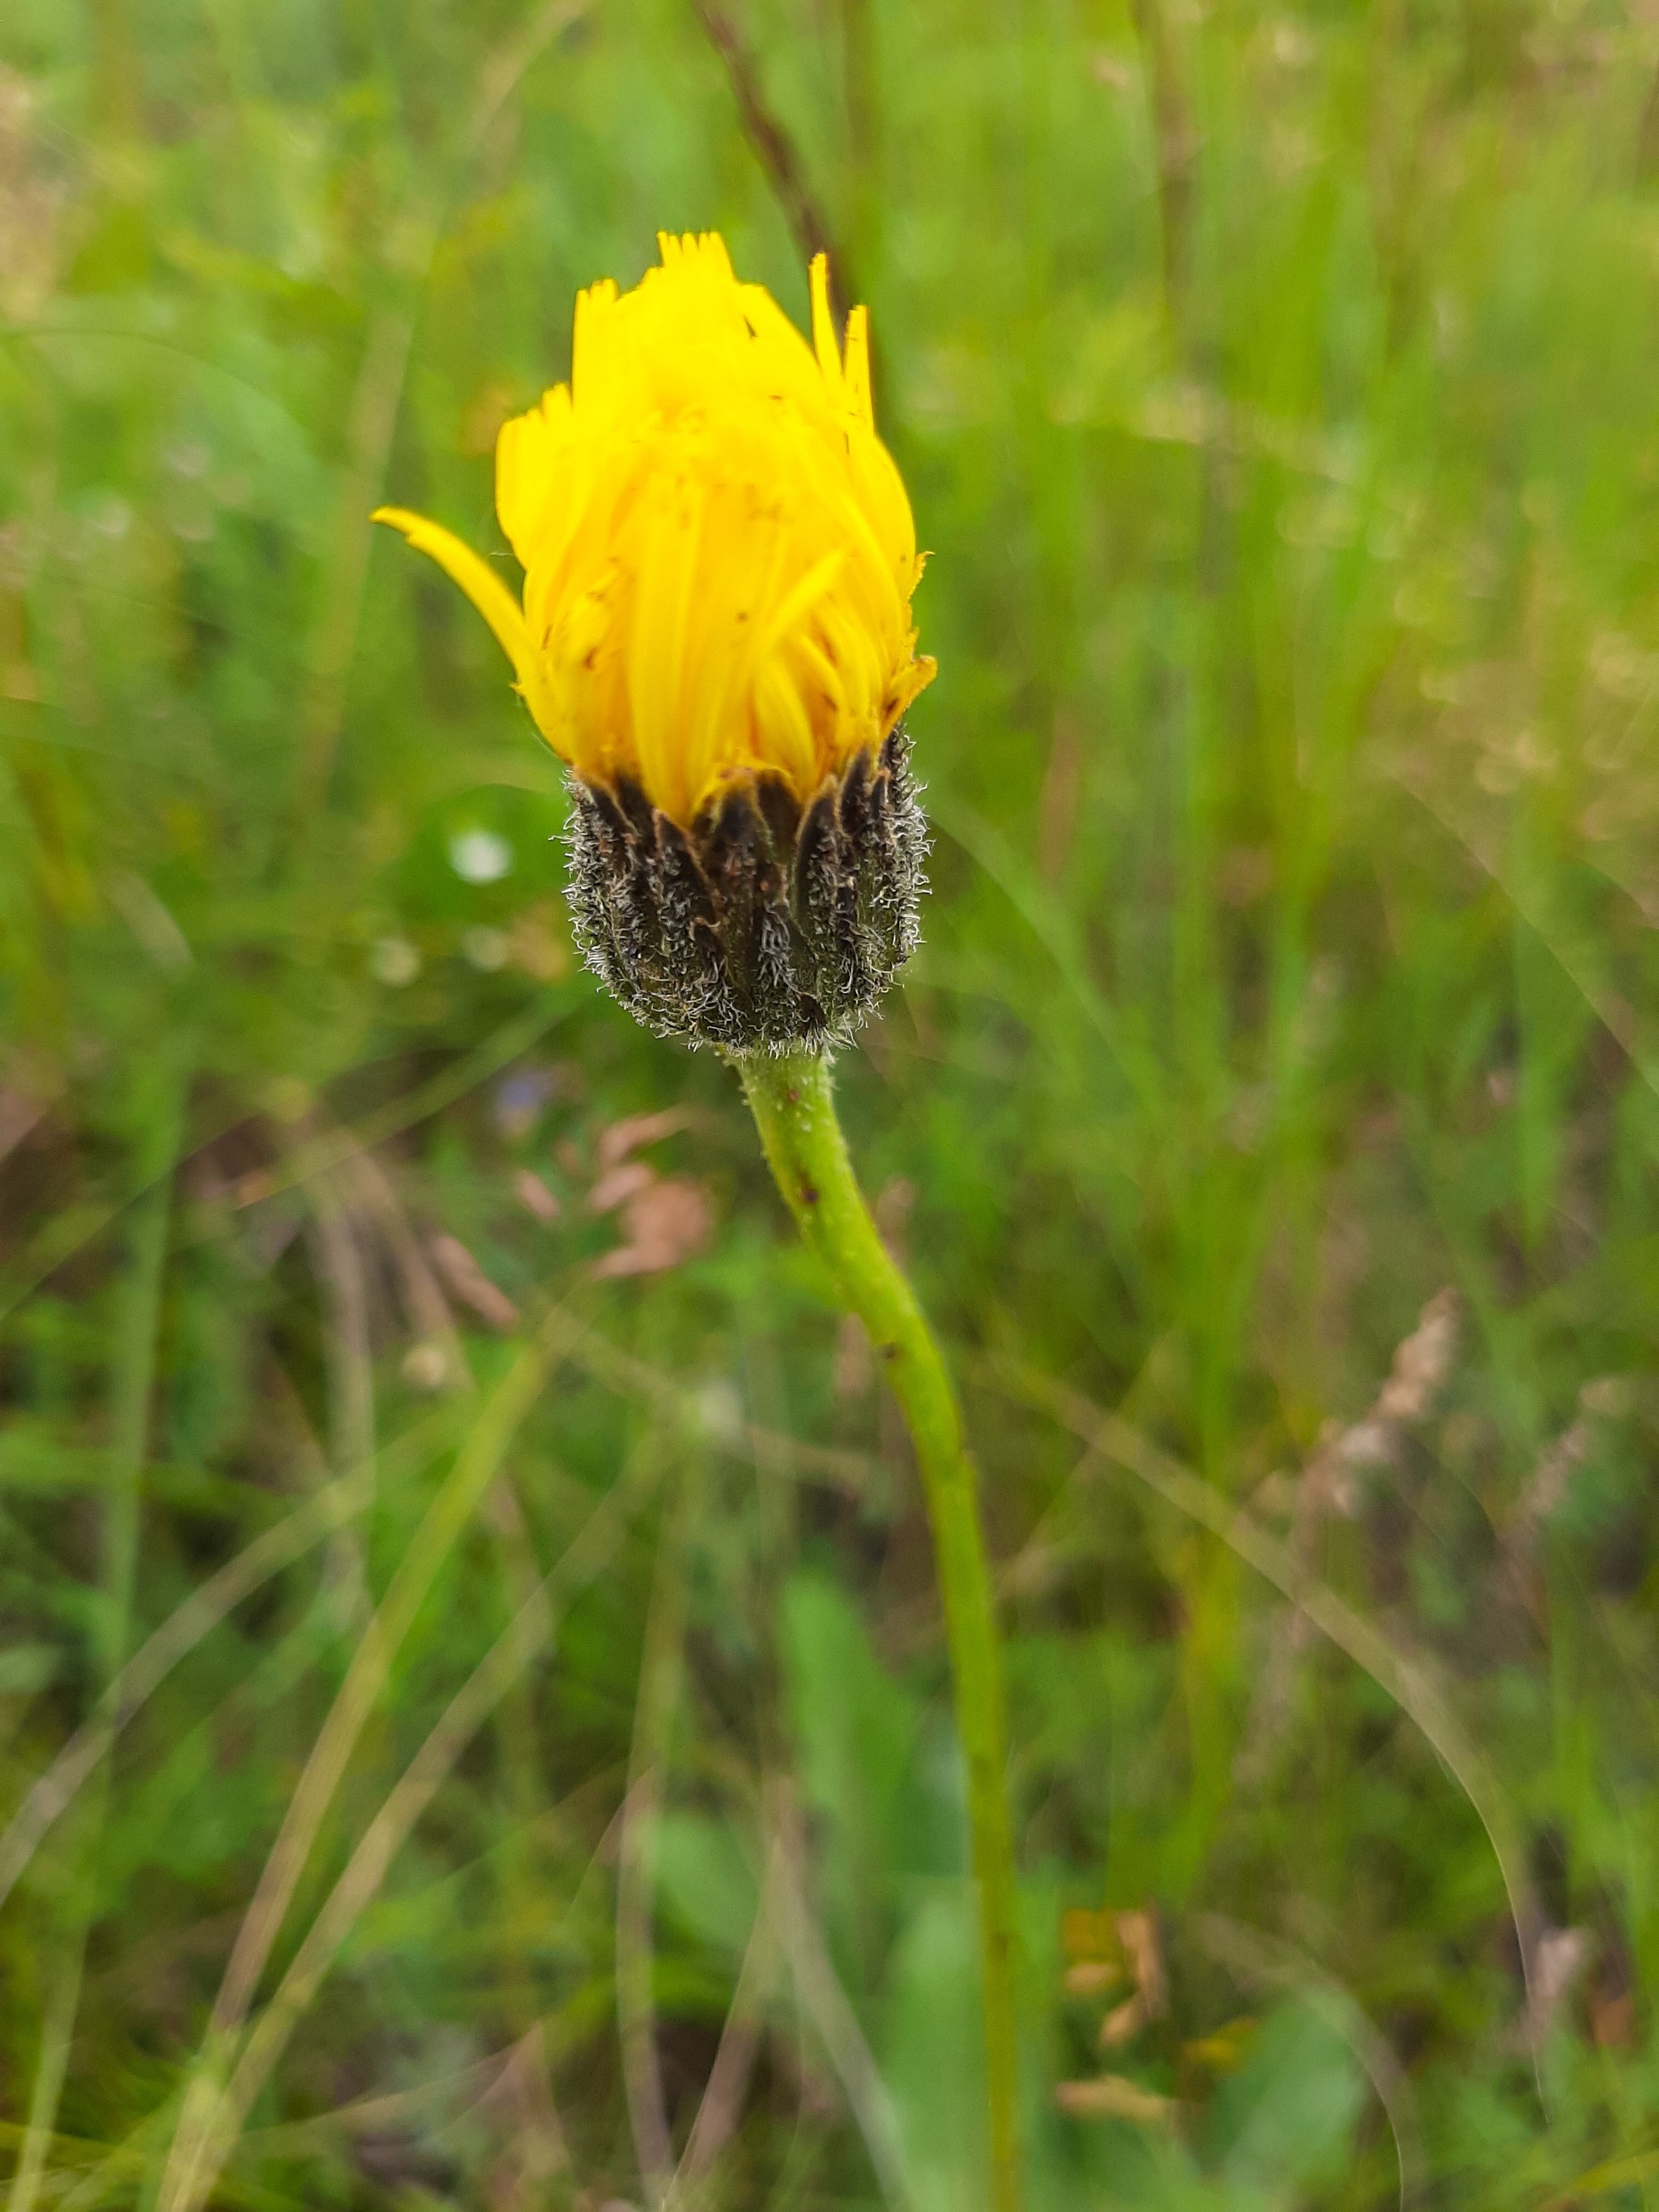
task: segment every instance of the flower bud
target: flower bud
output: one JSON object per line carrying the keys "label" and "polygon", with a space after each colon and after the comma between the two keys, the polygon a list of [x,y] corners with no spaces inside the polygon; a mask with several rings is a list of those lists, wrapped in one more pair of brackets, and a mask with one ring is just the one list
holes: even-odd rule
{"label": "flower bud", "polygon": [[761,287],[738,283],[717,236],[661,240],[662,263],[627,295],[601,283],[578,298],[571,381],[503,427],[497,449],[497,514],[526,574],[522,605],[486,563],[441,527],[398,508],[379,510],[467,592],[505,649],[538,729],[570,771],[570,904],[587,963],[629,1010],[655,1030],[740,1051],[821,1045],[867,1014],[915,945],[927,841],[900,718],[935,670],[916,650],[910,600],[923,566],[902,479],[873,428],[866,313],[855,308],[837,345],[823,256],[813,263],[811,347]]}

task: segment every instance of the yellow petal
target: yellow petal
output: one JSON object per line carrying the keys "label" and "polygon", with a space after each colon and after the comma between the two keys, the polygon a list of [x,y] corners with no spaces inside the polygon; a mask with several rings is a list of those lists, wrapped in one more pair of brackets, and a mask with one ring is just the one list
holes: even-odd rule
{"label": "yellow petal", "polygon": [[466,591],[505,649],[542,734],[581,778],[601,784],[626,775],[685,828],[707,795],[766,769],[783,775],[803,800],[887,729],[933,672],[916,653],[911,599],[922,567],[906,489],[873,424],[867,314],[859,307],[836,329],[825,257],[811,264],[811,335],[802,332],[761,285],[738,283],[719,236],[664,234],[659,264],[628,292],[602,279],[577,298],[570,380],[504,427],[497,447],[496,511],[526,572],[521,605],[501,575],[443,529],[398,509],[380,512]]}
{"label": "yellow petal", "polygon": [[426,554],[459,586],[483,617],[513,665],[518,684],[544,736],[555,742],[545,686],[520,605],[501,580],[474,550],[441,526],[410,511],[392,507],[374,509],[371,520],[398,529],[414,548]]}
{"label": "yellow petal", "polygon": [[937,660],[931,655],[919,655],[897,677],[895,687],[896,702],[890,700],[887,712],[884,718],[884,736],[892,728],[917,696],[933,681],[938,672]]}
{"label": "yellow petal", "polygon": [[822,252],[814,256],[810,265],[810,282],[813,343],[824,380],[832,392],[839,392],[842,380],[842,363],[835,337],[830,300],[827,256]]}
{"label": "yellow petal", "polygon": [[773,614],[760,641],[760,652],[763,656],[775,649],[830,588],[848,560],[848,549],[836,545],[819,559],[807,573],[798,580]]}
{"label": "yellow petal", "polygon": [[850,404],[867,429],[874,430],[871,384],[868,335],[868,309],[860,304],[851,310],[847,323],[845,376]]}
{"label": "yellow petal", "polygon": [[548,391],[536,407],[502,423],[496,442],[496,505],[501,526],[522,567],[529,568],[550,503],[569,474],[568,452],[572,435],[569,387],[561,385]]}

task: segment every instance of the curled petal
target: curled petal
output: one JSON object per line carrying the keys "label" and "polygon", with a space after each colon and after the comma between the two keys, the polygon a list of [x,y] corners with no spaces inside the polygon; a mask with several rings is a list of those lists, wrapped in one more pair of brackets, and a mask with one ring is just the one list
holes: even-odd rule
{"label": "curled petal", "polygon": [[502,580],[473,550],[442,526],[410,511],[391,506],[375,508],[370,520],[398,529],[412,546],[427,555],[460,587],[488,624],[514,667],[517,684],[544,737],[556,744],[545,680],[532,642],[521,608]]}

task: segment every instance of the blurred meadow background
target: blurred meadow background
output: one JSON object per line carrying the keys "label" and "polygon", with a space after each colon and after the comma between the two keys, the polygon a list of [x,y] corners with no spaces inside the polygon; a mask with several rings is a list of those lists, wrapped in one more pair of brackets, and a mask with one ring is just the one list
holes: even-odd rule
{"label": "blurred meadow background", "polygon": [[574,966],[558,896],[563,798],[487,633],[456,593],[366,516],[390,496],[498,550],[489,455],[499,422],[565,373],[575,288],[643,270],[658,228],[714,228],[802,320],[811,247],[873,312],[879,413],[933,554],[918,611],[941,673],[911,718],[937,836],[923,953],[839,1072],[850,1134],[888,1238],[909,1258],[967,1395],[1009,1644],[1032,2208],[1632,2208],[1659,2204],[1659,13],[1650,0],[7,0],[0,50],[0,2146],[9,2210],[975,2206],[984,2148],[961,1794],[926,1526],[900,1424],[783,1217],[728,1070],[642,1035]]}

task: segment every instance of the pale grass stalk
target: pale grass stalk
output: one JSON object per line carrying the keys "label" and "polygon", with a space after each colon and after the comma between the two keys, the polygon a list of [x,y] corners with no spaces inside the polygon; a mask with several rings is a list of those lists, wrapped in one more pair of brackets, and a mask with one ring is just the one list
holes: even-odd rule
{"label": "pale grass stalk", "polygon": [[[674,2212],[700,2201],[701,2185],[737,2126],[760,2039],[762,2012],[774,1966],[781,1847],[774,1818],[764,1820],[764,1861],[755,1917],[715,2057],[686,2144],[666,2193],[665,2204]],[[775,1781],[763,1786],[763,1805],[776,1795]]]}
{"label": "pale grass stalk", "polygon": [[701,2185],[736,2129],[760,2042],[761,2007],[772,1962],[770,1879],[769,1867],[715,2055],[687,2142],[665,2196],[665,2203],[675,2212],[698,2201]]}
{"label": "pale grass stalk", "polygon": [[[434,2111],[447,2111],[450,2098],[455,2099],[457,2113],[466,2116],[485,2104],[515,2063],[522,2038],[447,2075],[426,2078],[414,2086],[362,2097],[298,2120],[289,2120],[242,2131],[242,2147],[280,2159],[311,2151],[342,2133],[386,2134],[431,2124]],[[539,2021],[532,2033],[544,2033]]]}
{"label": "pale grass stalk", "polygon": [[[546,1779],[532,1680],[524,1669],[505,1692],[494,1714],[492,1734],[499,1762],[501,1807],[508,1829],[496,1853],[495,1906],[504,1938],[495,1982],[496,2005],[507,2023],[522,2033],[537,2016],[533,1950],[544,1923],[534,1838],[536,1817],[546,1802]],[[486,1508],[498,1572],[507,1603],[516,1612],[532,1600],[538,1579],[534,1543],[512,1482],[503,1480],[492,1492]]]}
{"label": "pale grass stalk", "polygon": [[376,1154],[360,1150],[354,1152],[341,1168],[362,1210],[374,1218],[397,1266],[409,1325],[420,1342],[436,1345],[442,1353],[446,1382],[452,1386],[471,1386],[472,1379],[461,1337],[454,1325],[447,1301],[431,1269],[390,1176]]}
{"label": "pale grass stalk", "polygon": [[1486,1832],[1505,1889],[1530,2002],[1537,1941],[1544,1925],[1528,1865],[1524,1841],[1509,1796],[1485,1753],[1463,1729],[1422,1656],[1401,1653],[1330,1589],[1305,1572],[1292,1551],[1133,1427],[1033,1368],[1008,1369],[1005,1377],[1017,1395],[1049,1414],[1112,1463],[1129,1473],[1185,1516],[1206,1527],[1301,1610],[1316,1628],[1370,1675],[1421,1732],[1463,1793]]}
{"label": "pale grass stalk", "polygon": [[[115,1324],[112,1377],[110,1473],[101,1531],[101,1609],[97,1618],[98,1659],[108,1692],[124,1666],[131,1631],[143,1474],[148,1454],[162,1289],[176,1164],[179,1158],[189,1065],[184,1059],[165,1073],[143,1141],[144,1196],[134,1211]],[[107,1752],[114,1733],[106,1720],[91,1732],[92,1764],[101,1781],[70,1861],[62,1948],[44,2016],[25,2133],[7,2199],[6,2212],[33,2212],[52,2138],[81,1997],[88,1934],[94,1914],[108,1794]]]}
{"label": "pale grass stalk", "polygon": [[[362,1246],[340,1170],[318,1178],[312,1188],[308,1246],[325,1303],[324,1344],[327,1389],[327,1463],[335,1470],[374,1465],[376,1441],[375,1401],[368,1273]],[[331,1536],[325,1562],[331,1596],[345,1633],[362,1630],[370,1609],[363,1546],[349,1524]]]}
{"label": "pale grass stalk", "polygon": [[[191,1595],[156,1628],[101,1694],[90,1713],[30,1788],[0,1836],[0,1905],[3,1905],[43,1839],[96,1769],[108,1741],[129,1723],[169,1674],[247,1596],[365,1510],[374,1494],[375,1469],[363,1466],[337,1479],[250,1543]],[[382,1474],[423,1466],[449,1442],[459,1419],[459,1409],[446,1408],[425,1419],[380,1456]]]}
{"label": "pale grass stalk", "polygon": [[1422,2135],[1411,2078],[1384,2036],[1349,1990],[1298,1948],[1224,1916],[1206,1913],[1195,1917],[1194,1929],[1212,1956],[1248,1987],[1265,1985],[1289,1990],[1347,2044],[1369,2076],[1389,2124],[1398,2162],[1400,2212],[1408,2212],[1427,2179]]}
{"label": "pale grass stalk", "polygon": [[[764,2027],[764,2011],[777,1966],[778,1887],[782,1875],[781,1821],[788,1802],[787,1722],[781,1711],[778,1669],[775,1661],[763,1670],[757,1716],[763,1747],[763,1765],[758,1795],[761,1872],[755,1915],[714,2063],[669,2191],[671,2212],[686,2212],[715,2196],[711,2171],[741,2119],[743,2102]],[[795,1550],[794,1472],[789,1439],[750,1428],[760,1542],[750,1601],[754,1617],[771,1622],[779,1619],[784,1578]],[[778,1381],[766,1339],[757,1337],[744,1349],[749,1391],[775,1410]]]}
{"label": "pale grass stalk", "polygon": [[477,2102],[477,2110],[492,2113],[501,2106],[511,2143],[512,2171],[503,2172],[504,2160],[496,2162],[484,2182],[484,2191],[493,2212],[544,2212],[550,2183],[570,2170],[572,2162],[564,2128],[553,2094],[544,2029],[538,2021],[514,2045],[507,2064]]}
{"label": "pale grass stalk", "polygon": [[1614,1040],[1650,1094],[1659,1099],[1659,1033],[1641,1011],[1595,970],[1582,942],[1569,936],[1521,878],[1510,859],[1472,823],[1451,814],[1422,777],[1397,764],[1388,772],[1495,884],[1515,913],[1538,938],[1603,1029]]}
{"label": "pale grass stalk", "polygon": [[[307,2149],[341,2129],[379,2132],[429,2118],[435,2100],[446,2091],[468,2092],[476,2086],[480,2093],[462,2104],[456,2117],[463,2119],[483,2104],[512,2062],[516,2043],[447,2075],[408,2088],[360,2099],[301,2121],[281,2123],[255,2130],[245,2130],[240,2140],[281,2157]],[[118,2146],[77,2144],[84,2151],[104,2150],[81,2180],[58,2198],[52,2212],[94,2212],[118,2187],[132,2198],[132,2185],[154,2168],[165,2145],[172,2113],[165,2106],[145,2116]],[[609,1825],[577,1886],[570,1911],[598,1874],[614,1842],[616,1822]],[[21,2140],[23,2130],[0,2121],[0,2147]],[[553,2013],[538,2023],[545,2042],[558,2015]],[[140,2187],[137,2200],[148,2204],[150,2197]]]}
{"label": "pale grass stalk", "polygon": [[599,1502],[556,1566],[537,1583],[509,1625],[450,1703],[369,1824],[267,2005],[243,2038],[225,2087],[192,2147],[193,2165],[158,2202],[179,2212],[203,2204],[216,2186],[247,2114],[364,1911],[379,1892],[393,1858],[481,1725],[551,1638],[558,1607],[591,1583],[609,1563],[655,1476],[644,1459]]}
{"label": "pale grass stalk", "polygon": [[398,1849],[507,1685],[546,1642],[551,1618],[544,1588],[540,1586],[448,1706],[364,1833],[270,2000],[249,2028],[210,2112],[204,2110],[188,2145],[188,2160],[170,2165],[158,2202],[161,2212],[191,2212],[210,2197],[239,2136],[242,2123],[356,1921],[377,1893]]}
{"label": "pale grass stalk", "polygon": [[233,2150],[243,2122],[363,1911],[379,1891],[397,1851],[495,1703],[548,1640],[553,1618],[543,1583],[454,1698],[368,1826],[270,2002],[250,2027],[216,2108],[192,2145],[194,2162],[161,2201],[180,2208],[202,2204],[210,2196]]}
{"label": "pale grass stalk", "polygon": [[337,1468],[371,1466],[375,1453],[375,1410],[368,1275],[361,1240],[342,1172],[336,1170],[316,1179],[312,1195],[312,1244],[314,1266],[326,1295],[325,1339],[328,1380],[328,1439],[330,1457]]}
{"label": "pale grass stalk", "polygon": [[493,1480],[519,1428],[540,1395],[548,1373],[582,1326],[565,1307],[554,1306],[484,1404],[452,1471],[418,1527],[357,1650],[301,1773],[228,1962],[204,2043],[191,2069],[159,2197],[159,2212],[176,2212],[198,2202],[193,2182],[243,2021],[311,1850],[358,1741],[422,1604]]}
{"label": "pale grass stalk", "polygon": [[776,1893],[780,1937],[802,2011],[809,2020],[845,2095],[885,2203],[895,2212],[912,2212],[917,2202],[911,2184],[896,2110],[825,1946],[806,1896],[799,1809],[784,1784],[778,1814],[779,1878]]}
{"label": "pale grass stalk", "polygon": [[682,1679],[686,1583],[684,1555],[690,1528],[695,1487],[688,1470],[662,1526],[645,1628],[627,1783],[617,1844],[615,1957],[616,2002],[624,2090],[636,2162],[648,2205],[661,2206],[672,2183],[673,2158],[656,2037],[653,1928],[656,1833]]}
{"label": "pale grass stalk", "polygon": [[[147,2165],[145,2144],[160,2136],[157,2115],[152,2114],[130,2131],[125,2142],[114,2147],[56,2132],[49,2139],[52,2212],[91,2212],[118,2186],[126,2189],[129,2202],[134,2202]],[[0,2123],[0,2150],[11,2151],[21,2148],[27,2136],[27,2123]],[[69,2176],[80,2166],[84,2169],[72,2183]]]}
{"label": "pale grass stalk", "polygon": [[[58,2112],[81,1995],[89,1916],[84,1908],[76,1911],[58,1960],[42,2015],[40,2045],[27,2118],[7,2204],[7,2212],[33,2212],[55,2134]],[[102,1790],[99,1791],[93,1832],[82,1843],[82,1861],[94,1853],[105,1810]]]}

